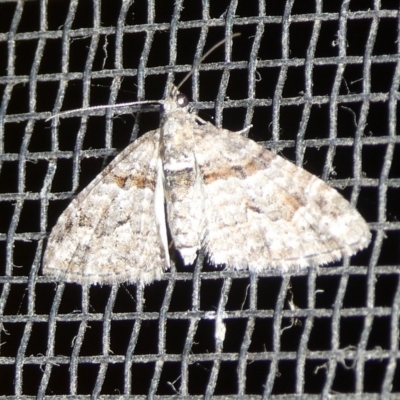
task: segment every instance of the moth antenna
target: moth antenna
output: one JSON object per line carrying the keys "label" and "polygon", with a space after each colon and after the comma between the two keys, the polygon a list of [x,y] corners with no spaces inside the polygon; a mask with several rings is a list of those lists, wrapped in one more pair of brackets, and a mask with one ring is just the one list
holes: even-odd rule
{"label": "moth antenna", "polygon": [[46,119],[46,122],[59,117],[84,111],[89,111],[107,109],[115,108],[116,109],[118,108],[129,107],[133,105],[152,104],[160,104],[160,101],[154,100],[146,100],[144,101],[129,102],[110,105],[104,105],[94,106],[83,108],[79,108],[58,113]]}
{"label": "moth antenna", "polygon": [[222,40],[216,44],[201,57],[199,61],[194,64],[191,70],[183,79],[177,86],[178,89],[182,86],[184,82],[186,82],[189,77],[193,74],[196,69],[202,62],[205,59],[215,50],[223,44],[229,39],[232,39],[241,35],[241,33],[236,33]]}
{"label": "moth antenna", "polygon": [[[104,110],[107,109],[116,108],[114,109],[120,108],[129,107],[133,105],[154,104],[162,104],[162,101],[152,100],[146,100],[144,101],[130,102],[111,105],[105,105],[93,106],[85,108],[79,108],[58,113],[46,119],[46,122],[57,118],[84,111]],[[178,90],[194,72],[197,67],[201,64],[203,60],[207,58],[211,53],[223,44],[229,39],[237,37],[241,35],[241,33],[236,33],[220,41],[216,44],[203,55],[200,60],[195,63],[191,70],[183,79],[177,86]]]}

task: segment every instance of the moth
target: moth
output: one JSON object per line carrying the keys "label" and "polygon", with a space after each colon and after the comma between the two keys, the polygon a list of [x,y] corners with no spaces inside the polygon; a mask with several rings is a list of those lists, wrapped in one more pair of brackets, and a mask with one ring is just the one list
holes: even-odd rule
{"label": "moth", "polygon": [[159,129],[148,132],[125,149],[73,200],[61,216],[50,234],[43,262],[43,273],[59,280],[84,284],[108,284],[127,281],[143,286],[159,279],[171,265],[168,232],[185,265],[191,265],[195,260],[199,250],[203,249],[213,265],[224,265],[226,269],[260,271],[278,269],[283,272],[296,268],[321,265],[352,255],[369,244],[371,236],[368,225],[356,209],[335,190],[320,179],[238,133],[218,128],[189,112],[187,99],[175,86],[171,85],[166,99],[162,102],[163,114]]}
{"label": "moth", "polygon": [[[274,269],[284,272],[294,269],[323,265],[353,254],[369,245],[371,235],[368,225],[356,209],[335,190],[320,179],[238,133],[215,127],[189,111],[187,98],[172,83],[168,89],[166,98],[161,102],[162,115],[159,129],[148,132],[125,149],[74,199],[60,217],[49,237],[43,261],[43,273],[59,280],[84,284],[109,284],[127,281],[139,285],[145,285],[161,278],[171,265],[170,250],[179,253],[185,265],[193,264],[200,250],[205,252],[211,264],[222,265],[227,269],[257,272]],[[202,59],[220,45],[223,41],[213,47]]]}

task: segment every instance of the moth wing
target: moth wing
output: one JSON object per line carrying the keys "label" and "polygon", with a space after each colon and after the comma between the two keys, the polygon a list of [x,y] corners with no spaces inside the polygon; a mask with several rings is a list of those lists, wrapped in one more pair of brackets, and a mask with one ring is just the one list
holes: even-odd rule
{"label": "moth wing", "polygon": [[218,129],[208,123],[195,129],[196,157],[204,184],[205,198],[205,232],[204,246],[212,263],[223,264],[232,269],[249,269],[253,271],[278,268],[285,270],[313,265],[322,265],[352,254],[368,245],[371,236],[368,226],[357,210],[334,189],[315,176],[274,154],[256,143],[233,132]]}
{"label": "moth wing", "polygon": [[106,284],[127,281],[140,284],[145,284],[159,278],[169,265],[169,255],[165,251],[160,238],[160,227],[156,219],[155,205],[159,148],[159,129],[148,133],[130,145],[115,158],[70,204],[60,217],[50,234],[43,263],[43,272],[60,280],[81,283],[95,283]]}

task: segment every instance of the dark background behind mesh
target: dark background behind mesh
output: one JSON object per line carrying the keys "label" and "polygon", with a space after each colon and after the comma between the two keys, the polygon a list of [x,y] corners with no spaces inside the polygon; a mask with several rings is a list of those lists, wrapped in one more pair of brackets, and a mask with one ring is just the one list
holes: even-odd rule
{"label": "dark background behind mesh", "polygon": [[[41,1],[0,1],[0,86],[1,90],[0,179],[0,327],[0,395],[5,398],[80,397],[200,395],[278,396],[286,393],[286,398],[330,396],[334,398],[400,398],[399,314],[400,310],[400,206],[400,150],[397,124],[399,89],[399,1],[324,1],[201,0],[90,1]],[[59,127],[45,121],[53,113],[85,106],[146,99],[162,99],[168,78],[178,82],[202,53],[223,38],[237,32],[242,35],[216,50],[181,89],[192,99],[202,118],[234,131],[253,124],[249,136],[329,182],[356,206],[369,223],[374,238],[369,248],[350,259],[327,267],[282,276],[271,271],[254,277],[244,272],[225,272],[200,263],[165,274],[165,279],[140,290],[133,285],[82,288],[74,284],[58,284],[41,274],[41,263],[46,237],[73,196],[86,186],[120,150],[141,134],[159,125],[158,113],[150,109],[113,118],[95,113],[60,119]],[[223,344],[215,340],[216,315],[222,316],[227,331]]]}

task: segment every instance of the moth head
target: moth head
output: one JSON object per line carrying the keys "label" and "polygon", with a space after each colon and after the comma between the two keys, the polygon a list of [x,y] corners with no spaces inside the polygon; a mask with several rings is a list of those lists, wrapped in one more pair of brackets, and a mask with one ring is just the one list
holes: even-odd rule
{"label": "moth head", "polygon": [[187,97],[183,94],[182,93],[178,93],[178,95],[176,97],[176,103],[179,107],[183,108],[187,106],[189,102]]}
{"label": "moth head", "polygon": [[172,112],[186,108],[189,103],[188,99],[184,94],[179,91],[177,87],[172,84],[170,84],[167,94],[166,98],[161,103],[165,112]]}

